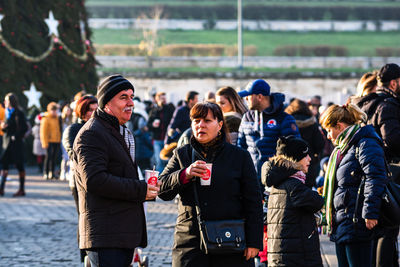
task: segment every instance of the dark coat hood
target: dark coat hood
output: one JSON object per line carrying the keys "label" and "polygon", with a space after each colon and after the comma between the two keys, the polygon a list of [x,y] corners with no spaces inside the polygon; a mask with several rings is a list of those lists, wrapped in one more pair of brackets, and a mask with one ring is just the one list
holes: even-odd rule
{"label": "dark coat hood", "polygon": [[281,93],[272,93],[270,96],[271,103],[270,107],[269,107],[263,111],[267,114],[274,114],[282,110],[283,108],[283,104],[285,100],[285,95],[284,95]]}
{"label": "dark coat hood", "polygon": [[301,169],[299,163],[294,161],[291,159],[282,155],[273,157],[262,166],[261,175],[263,184],[269,187],[274,186],[278,186],[288,179],[291,176]]}

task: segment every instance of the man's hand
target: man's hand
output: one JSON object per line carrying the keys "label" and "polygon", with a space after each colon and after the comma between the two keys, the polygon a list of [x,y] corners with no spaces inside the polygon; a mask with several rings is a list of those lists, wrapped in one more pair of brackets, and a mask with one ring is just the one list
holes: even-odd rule
{"label": "man's hand", "polygon": [[246,261],[257,256],[259,252],[259,249],[255,248],[253,248],[247,247],[249,248],[245,248],[244,253],[244,257],[246,257]]}
{"label": "man's hand", "polygon": [[147,185],[147,191],[145,200],[152,200],[156,198],[160,189],[161,183],[162,182],[158,181],[156,186],[148,184]]}
{"label": "man's hand", "polygon": [[367,229],[371,230],[372,229],[377,225],[378,221],[375,219],[365,219],[365,221]]}

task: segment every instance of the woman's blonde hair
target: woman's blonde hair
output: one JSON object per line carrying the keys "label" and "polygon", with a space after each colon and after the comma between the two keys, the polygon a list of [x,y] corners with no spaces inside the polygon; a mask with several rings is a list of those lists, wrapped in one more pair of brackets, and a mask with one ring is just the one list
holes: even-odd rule
{"label": "woman's blonde hair", "polygon": [[340,122],[350,125],[358,124],[367,120],[367,115],[357,106],[353,104],[348,104],[340,106],[338,105],[333,105],[328,108],[323,113],[320,118],[320,122],[321,126],[325,129],[335,127],[339,121]]}
{"label": "woman's blonde hair", "polygon": [[374,92],[377,85],[377,71],[372,71],[374,72],[368,72],[363,75],[360,79],[357,86],[357,95],[358,97],[362,97]]}

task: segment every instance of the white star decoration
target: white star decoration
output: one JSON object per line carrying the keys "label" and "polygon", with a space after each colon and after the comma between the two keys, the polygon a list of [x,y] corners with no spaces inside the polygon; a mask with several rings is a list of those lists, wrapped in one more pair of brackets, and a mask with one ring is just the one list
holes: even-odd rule
{"label": "white star decoration", "polygon": [[1,22],[4,16],[5,15],[0,14],[0,31],[2,31],[2,29]]}
{"label": "white star decoration", "polygon": [[28,91],[23,91],[24,95],[28,98],[28,108],[35,106],[38,108],[42,107],[41,106],[39,101],[42,95],[42,92],[37,91],[35,86],[34,83],[31,83],[30,90]]}
{"label": "white star decoration", "polygon": [[49,29],[49,35],[55,34],[54,35],[58,36],[58,29],[57,29],[59,24],[58,20],[55,19],[51,10],[49,13],[49,18],[47,19],[45,19],[45,21]]}

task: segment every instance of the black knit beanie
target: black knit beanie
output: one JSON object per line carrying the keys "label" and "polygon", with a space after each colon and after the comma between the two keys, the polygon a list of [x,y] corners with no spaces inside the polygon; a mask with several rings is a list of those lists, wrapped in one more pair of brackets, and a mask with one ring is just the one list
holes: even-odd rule
{"label": "black knit beanie", "polygon": [[121,75],[112,75],[104,79],[98,87],[97,91],[97,95],[99,106],[102,110],[105,106],[115,95],[124,90],[132,89],[134,92],[134,88],[132,84],[126,79]]}
{"label": "black knit beanie", "polygon": [[380,69],[380,70],[378,74],[378,79],[383,83],[387,83],[398,78],[400,78],[400,66],[394,63],[390,63],[385,65]]}
{"label": "black knit beanie", "polygon": [[291,158],[298,162],[308,155],[309,153],[309,148],[307,142],[300,138],[298,138],[292,135],[285,137],[281,137],[278,139],[277,146],[276,151],[277,149],[276,155],[283,155]]}

